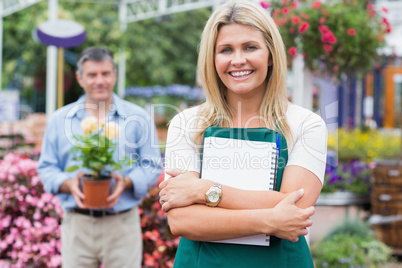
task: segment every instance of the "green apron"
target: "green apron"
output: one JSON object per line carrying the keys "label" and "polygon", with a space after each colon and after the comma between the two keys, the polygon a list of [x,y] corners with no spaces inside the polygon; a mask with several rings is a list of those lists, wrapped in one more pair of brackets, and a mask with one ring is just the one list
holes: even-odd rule
{"label": "green apron", "polygon": [[[182,237],[175,257],[174,268],[205,268],[209,267],[230,268],[258,268],[262,267],[271,268],[309,268],[314,267],[312,257],[304,236],[300,236],[298,242],[294,243],[287,240],[271,236],[270,246],[259,246],[219,243],[195,241],[186,239]],[[276,142],[280,148],[280,154],[277,173],[277,180],[275,190],[279,191],[281,184],[283,172],[288,160],[287,144],[285,138],[274,131],[266,128],[224,128],[210,127],[205,131],[205,136],[213,136],[237,139],[246,139],[254,141],[263,141]]]}

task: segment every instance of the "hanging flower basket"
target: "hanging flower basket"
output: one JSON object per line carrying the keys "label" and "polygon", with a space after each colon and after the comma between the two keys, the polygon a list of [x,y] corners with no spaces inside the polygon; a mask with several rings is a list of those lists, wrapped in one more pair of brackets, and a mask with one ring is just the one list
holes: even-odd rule
{"label": "hanging flower basket", "polygon": [[311,70],[324,70],[335,76],[348,73],[362,72],[373,67],[374,62],[378,56],[377,50],[385,45],[384,36],[391,31],[390,23],[376,11],[370,1],[356,0],[351,0],[323,3],[319,1],[312,2],[280,0],[272,1],[272,16],[278,26],[288,52],[289,65],[298,53],[302,54],[306,65]]}

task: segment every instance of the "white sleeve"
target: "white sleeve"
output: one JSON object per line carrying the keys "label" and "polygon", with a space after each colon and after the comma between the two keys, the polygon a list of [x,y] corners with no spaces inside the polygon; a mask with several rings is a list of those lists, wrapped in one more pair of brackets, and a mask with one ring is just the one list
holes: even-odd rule
{"label": "white sleeve", "polygon": [[[175,116],[170,123],[167,137],[165,155],[165,170],[179,169],[185,171],[193,171],[200,172],[201,163],[199,149],[194,143],[193,138],[198,129],[196,127],[196,113],[190,112],[187,110]],[[165,173],[165,180],[171,177]],[[193,108],[189,110],[196,109]]]}
{"label": "white sleeve", "polygon": [[[323,184],[325,174],[327,151],[327,140],[328,132],[325,123],[320,116],[311,112],[303,118],[298,117],[297,124],[294,119],[288,118],[288,121],[292,130],[293,139],[294,145],[289,147],[288,165],[294,165],[303,167],[315,174]],[[289,122],[293,121],[293,123]]]}

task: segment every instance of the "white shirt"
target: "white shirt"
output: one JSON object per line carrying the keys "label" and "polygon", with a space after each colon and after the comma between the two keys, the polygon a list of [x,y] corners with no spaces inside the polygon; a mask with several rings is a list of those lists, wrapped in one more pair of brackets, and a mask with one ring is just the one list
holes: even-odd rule
{"label": "white shirt", "polygon": [[[320,180],[323,184],[326,165],[327,145],[327,129],[325,123],[320,116],[302,107],[293,104],[289,104],[286,116],[293,138],[293,142],[287,141],[289,149],[287,166],[294,165],[302,167],[314,173]],[[200,154],[200,149],[194,142],[194,137],[200,130],[197,124],[199,106],[197,106],[183,111],[174,117],[171,122],[168,131],[165,155],[165,170],[177,169],[200,172],[201,165]],[[167,173],[165,179],[170,177]]]}

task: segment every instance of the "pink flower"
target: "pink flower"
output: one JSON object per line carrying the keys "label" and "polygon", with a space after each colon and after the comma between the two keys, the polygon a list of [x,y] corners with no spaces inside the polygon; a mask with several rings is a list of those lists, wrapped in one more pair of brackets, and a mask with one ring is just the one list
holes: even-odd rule
{"label": "pink flower", "polygon": [[289,30],[289,31],[292,35],[295,31],[295,28],[293,27],[292,26]]}
{"label": "pink flower", "polygon": [[388,13],[388,9],[384,7],[382,7],[382,11],[385,13]]}
{"label": "pink flower", "polygon": [[339,68],[338,66],[334,66],[333,69],[333,71],[338,72]]}
{"label": "pink flower", "polygon": [[[8,244],[8,243],[4,241],[0,240],[0,252],[5,250],[6,248],[7,250]],[[1,264],[0,266],[1,268]]]}
{"label": "pink flower", "polygon": [[11,218],[11,217],[12,216],[9,215],[5,216],[5,217],[1,219],[0,224],[1,224],[0,229],[0,230],[4,228],[6,228],[10,226]]}
{"label": "pink flower", "polygon": [[145,253],[144,256],[144,261],[145,265],[152,267],[155,267],[156,263],[155,258],[151,255],[147,253]]}
{"label": "pink flower", "polygon": [[297,52],[297,48],[293,46],[294,47],[290,47],[288,50],[288,53],[294,58],[296,56]]}
{"label": "pink flower", "polygon": [[[62,260],[61,255],[52,255],[50,259],[49,267],[60,267],[62,263]],[[102,264],[101,267],[103,267]]]}
{"label": "pink flower", "polygon": [[304,23],[303,21],[299,27],[299,31],[300,33],[304,33],[310,26],[310,24],[308,22],[304,21]]}
{"label": "pink flower", "polygon": [[311,8],[319,8],[321,4],[321,2],[320,1],[316,1],[312,3]]}
{"label": "pink flower", "polygon": [[333,50],[333,46],[332,45],[324,44],[323,46],[326,53],[327,53]]}
{"label": "pink flower", "polygon": [[19,249],[22,248],[24,244],[23,243],[21,240],[17,240],[13,245],[14,250],[15,249]]}
{"label": "pink flower", "polygon": [[352,28],[351,28],[347,30],[347,33],[351,36],[355,36],[356,34],[356,30]]}
{"label": "pink flower", "polygon": [[319,29],[321,33],[321,38],[322,42],[327,43],[335,44],[337,42],[337,38],[336,38],[326,25],[321,25],[320,24]]}
{"label": "pink flower", "polygon": [[300,15],[302,18],[307,20],[308,19],[312,16],[309,15],[304,13],[301,13]]}
{"label": "pink flower", "polygon": [[319,20],[320,25],[321,24],[324,24],[326,19],[325,17],[321,17]]}
{"label": "pink flower", "polygon": [[389,26],[390,24],[387,19],[388,18],[383,17],[381,23],[385,25]]}
{"label": "pink flower", "polygon": [[286,7],[282,9],[282,13],[285,15],[289,13],[289,8]]}
{"label": "pink flower", "polygon": [[260,1],[260,5],[265,9],[268,9],[270,7],[270,3],[267,1]]}
{"label": "pink flower", "polygon": [[297,15],[292,15],[291,17],[291,21],[293,24],[297,24],[301,21],[300,17],[296,16]]}

